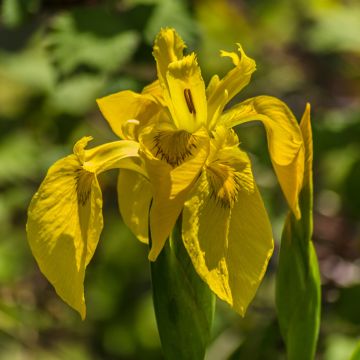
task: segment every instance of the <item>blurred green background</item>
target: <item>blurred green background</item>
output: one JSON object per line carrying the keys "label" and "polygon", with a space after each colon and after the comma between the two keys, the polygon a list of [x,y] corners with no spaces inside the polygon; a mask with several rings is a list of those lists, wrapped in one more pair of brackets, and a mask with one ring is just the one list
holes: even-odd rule
{"label": "blurred green background", "polygon": [[[241,100],[251,96],[265,94],[276,96],[287,102],[299,119],[307,102],[311,102],[314,137],[315,226],[314,239],[320,263],[323,294],[322,321],[317,358],[327,360],[349,359],[360,338],[360,33],[360,3],[356,0],[266,0],[213,0],[192,1],[178,0],[62,0],[3,0],[1,4],[0,31],[0,359],[68,359],[72,360],[103,359],[162,359],[152,305],[147,248],[136,240],[123,224],[118,212],[116,198],[116,171],[101,175],[100,180],[103,191],[105,227],[96,254],[88,269],[86,279],[87,319],[83,323],[78,315],[61,301],[39,271],[27,244],[25,230],[27,206],[49,167],[55,160],[71,152],[75,141],[86,134],[95,137],[92,146],[116,139],[96,107],[95,98],[125,89],[139,90],[157,77],[151,52],[152,40],[162,25],[175,27],[191,49],[196,51],[206,80],[214,73],[223,74],[231,67],[229,60],[219,58],[219,49],[235,50],[235,42],[241,43],[249,56],[257,61],[257,69],[251,83],[236,99]],[[278,257],[275,251],[265,279],[245,318],[241,318],[219,301],[212,340],[208,351],[207,360],[238,359],[286,359],[277,323],[274,302],[274,277]],[[238,131],[244,149],[250,152],[255,173],[273,224],[275,238],[278,243],[287,209],[269,161],[263,127],[247,126]]]}

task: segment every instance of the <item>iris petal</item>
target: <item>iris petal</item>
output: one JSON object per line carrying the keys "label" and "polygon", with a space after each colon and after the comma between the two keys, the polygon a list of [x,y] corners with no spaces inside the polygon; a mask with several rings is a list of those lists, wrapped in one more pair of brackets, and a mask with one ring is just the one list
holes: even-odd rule
{"label": "iris petal", "polygon": [[[273,250],[271,227],[262,201],[256,186],[249,187],[250,179],[239,183],[234,201],[228,203],[228,206],[223,206],[213,195],[214,187],[211,180],[204,170],[184,205],[182,221],[182,234],[184,243],[194,266],[199,275],[216,295],[235,309],[239,314],[244,315],[249,303],[253,298],[265,272],[268,262]],[[240,158],[237,163],[232,161],[235,157],[235,151],[226,163],[235,172],[246,173],[247,166],[237,166],[245,160],[244,153],[237,149]],[[225,153],[213,161],[217,162],[225,160]],[[223,186],[230,186],[224,179]]]}
{"label": "iris petal", "polygon": [[132,167],[130,158],[137,158],[138,144],[130,141],[124,141],[111,143],[88,150],[84,149],[91,137],[80,139],[74,147],[74,154],[61,159],[51,166],[38,191],[31,201],[28,212],[27,231],[29,244],[42,272],[48,279],[63,300],[80,313],[81,317],[85,318],[86,311],[84,295],[84,284],[85,270],[96,249],[103,226],[101,190],[98,183],[97,174],[111,168],[119,168],[123,166],[137,169],[141,166],[135,163]]}
{"label": "iris petal", "polygon": [[240,45],[238,43],[238,53],[222,51],[221,56],[226,57],[230,57],[235,67],[228,72],[222,80],[216,75],[212,78],[207,89],[208,107],[208,124],[209,129],[213,129],[216,124],[218,117],[222,112],[226,104],[247,85],[250,81],[252,73],[256,70],[256,65],[254,60],[247,56]]}
{"label": "iris petal", "polygon": [[205,126],[207,118],[207,103],[205,91],[205,85],[201,75],[201,72],[196,59],[195,54],[191,54],[177,61],[172,62],[168,67],[167,78],[169,93],[165,98],[176,127],[191,132],[195,131],[202,126]]}
{"label": "iris petal", "polygon": [[161,86],[167,87],[167,81],[166,76],[168,69],[169,63],[182,59],[183,55],[183,51],[186,46],[181,37],[177,34],[175,30],[170,28],[162,28],[154,41],[153,54],[155,58],[157,66],[157,70],[158,76]]}
{"label": "iris petal", "polygon": [[152,195],[151,186],[148,180],[143,176],[133,171],[122,169],[119,173],[117,186],[118,196],[118,202],[121,215],[124,222],[131,230],[133,233],[141,242],[148,243],[148,234],[149,230],[148,225],[148,221],[150,206]]}
{"label": "iris petal", "polygon": [[[84,285],[85,269],[93,254],[97,245],[103,224],[101,191],[94,174],[82,174],[91,178],[87,183],[87,188],[78,188],[78,179],[75,175],[84,172],[78,159],[74,154],[58,161],[50,168],[46,177],[38,191],[32,199],[28,212],[27,232],[29,244],[42,272],[52,284],[60,297],[72,307],[80,313],[81,317],[85,318],[86,311],[84,295]],[[84,198],[80,197],[81,192],[88,192],[88,196]]]}
{"label": "iris petal", "polygon": [[[109,124],[114,133],[123,139],[133,140],[137,139],[139,129],[133,130],[132,132],[126,131],[127,121],[132,120],[138,121],[139,128],[145,126],[163,109],[156,101],[153,95],[149,93],[139,94],[132,91],[125,90],[102,98],[97,99],[97,103],[103,115]],[[155,87],[153,92],[157,91]]]}
{"label": "iris petal", "polygon": [[298,203],[298,195],[302,186],[304,167],[304,150],[303,141],[300,129],[295,117],[285,103],[276,98],[268,96],[259,96],[247,100],[233,107],[222,115],[220,121],[223,125],[229,128],[246,122],[260,120],[264,125],[266,130],[269,150],[273,166],[286,199],[290,207],[297,218],[301,216]]}
{"label": "iris petal", "polygon": [[149,255],[149,260],[155,261],[178,218],[189,190],[192,184],[201,170],[207,157],[209,149],[209,138],[205,129],[200,129],[190,136],[196,137],[196,147],[192,149],[190,154],[185,161],[180,163],[176,166],[170,164],[164,159],[156,156],[157,152],[151,152],[153,135],[152,131],[148,134],[142,134],[141,140],[142,148],[142,153],[144,157],[145,165],[150,182],[152,186],[153,200],[150,212],[150,224],[152,245]]}

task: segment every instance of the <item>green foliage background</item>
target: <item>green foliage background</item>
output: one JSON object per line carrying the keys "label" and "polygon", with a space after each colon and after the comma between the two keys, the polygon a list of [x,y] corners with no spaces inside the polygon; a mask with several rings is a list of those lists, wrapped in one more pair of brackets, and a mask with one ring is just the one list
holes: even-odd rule
{"label": "green foliage background", "polygon": [[[101,175],[100,179],[104,195],[105,226],[97,252],[88,269],[86,281],[88,316],[85,322],[61,301],[39,271],[26,242],[25,226],[27,205],[50,165],[59,158],[71,152],[74,141],[85,135],[93,135],[95,145],[116,139],[96,107],[95,98],[124,89],[139,91],[156,76],[151,50],[152,40],[162,25],[175,27],[192,50],[196,51],[206,80],[214,73],[224,74],[231,65],[219,56],[219,49],[234,50],[236,41],[241,43],[248,54],[256,60],[258,69],[250,85],[238,96],[237,101],[260,93],[276,96],[287,102],[299,119],[308,100],[312,105],[315,159],[314,164],[314,241],[320,264],[323,297],[322,320],[317,358],[327,360],[349,360],[360,339],[360,11],[359,1],[321,0],[237,0],[200,0],[191,2],[183,0],[63,0],[3,0],[1,4],[0,33],[0,359],[84,360],[93,359],[162,359],[152,304],[147,248],[138,242],[124,226],[118,213],[116,200],[116,172]],[[218,303],[213,339],[207,354],[207,360],[236,359],[285,359],[284,348],[277,323],[274,301],[274,276],[277,264],[276,251],[260,290],[244,319],[240,318],[222,303]],[[268,158],[264,133],[261,126],[239,128],[238,132],[244,149],[250,152],[255,173],[273,223],[275,240],[279,242],[286,207]]]}

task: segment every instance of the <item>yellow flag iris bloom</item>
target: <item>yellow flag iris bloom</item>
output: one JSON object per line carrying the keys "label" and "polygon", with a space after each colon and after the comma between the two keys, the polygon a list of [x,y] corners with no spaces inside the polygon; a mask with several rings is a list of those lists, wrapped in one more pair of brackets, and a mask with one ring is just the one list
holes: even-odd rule
{"label": "yellow flag iris bloom", "polygon": [[184,55],[185,44],[174,29],[161,29],[155,41],[153,52],[156,61],[158,80],[148,86],[140,93],[124,91],[98,99],[98,105],[113,130],[122,140],[85,151],[86,139],[81,140],[74,148],[74,154],[55,163],[31,203],[27,228],[30,245],[42,271],[65,301],[85,316],[83,285],[85,270],[95,250],[102,229],[101,194],[96,175],[109,168],[120,168],[118,183],[119,206],[123,219],[140,241],[147,243],[151,237],[150,261],[155,261],[177,220],[181,216],[183,241],[196,271],[216,295],[227,302],[240,314],[244,314],[260,283],[273,250],[271,227],[261,197],[254,181],[249,158],[240,148],[237,136],[232,129],[236,125],[255,120],[262,122],[266,130],[270,157],[285,197],[295,216],[299,218],[298,194],[303,181],[304,151],[302,135],[295,117],[286,105],[277,98],[265,96],[251,98],[224,111],[229,101],[248,84],[255,69],[255,62],[245,54],[240,45],[237,52],[221,52],[221,56],[229,57],[235,66],[221,79],[215,74],[206,88],[195,54]]}

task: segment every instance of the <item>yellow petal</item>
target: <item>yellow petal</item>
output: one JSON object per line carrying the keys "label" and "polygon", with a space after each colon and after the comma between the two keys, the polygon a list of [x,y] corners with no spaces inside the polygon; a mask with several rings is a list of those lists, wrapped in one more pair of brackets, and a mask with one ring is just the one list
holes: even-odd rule
{"label": "yellow petal", "polygon": [[131,169],[146,176],[146,173],[143,167],[142,162],[139,156],[139,143],[131,140],[122,140],[104,144],[90,149],[85,150],[83,158],[83,167],[87,170],[99,174],[102,172],[112,169],[119,168],[124,168]]}
{"label": "yellow petal", "polygon": [[165,96],[165,100],[177,128],[193,132],[206,124],[207,118],[207,103],[205,91],[205,85],[194,53],[179,60],[170,63],[168,67],[167,77],[167,81],[169,93]]}
{"label": "yellow petal", "polygon": [[230,109],[221,116],[220,123],[229,128],[246,122],[259,120],[264,124],[266,131],[270,156],[278,179],[286,199],[291,209],[297,218],[301,216],[298,204],[298,195],[302,185],[304,168],[304,149],[301,131],[299,126],[294,116],[289,108],[280,100],[276,98],[268,96],[261,96],[249,99]]}
{"label": "yellow petal", "polygon": [[140,94],[130,91],[122,91],[96,100],[103,115],[108,122],[114,133],[120,137],[120,138],[133,140],[137,139],[139,130],[144,126],[145,126],[161,111],[162,107],[157,103],[152,95],[148,93]]}
{"label": "yellow petal", "polygon": [[[177,220],[190,187],[199,173],[207,157],[209,149],[209,138],[205,129],[201,129],[191,135],[195,140],[197,146],[192,147],[183,162],[170,164],[160,156],[158,149],[152,149],[153,140],[157,133],[141,134],[142,150],[144,157],[145,165],[150,182],[152,186],[153,200],[150,212],[150,224],[152,245],[149,257],[150,261],[155,261]],[[166,139],[166,144],[171,142]],[[173,136],[177,136],[176,131]]]}
{"label": "yellow petal", "polygon": [[182,221],[182,234],[184,243],[194,266],[200,276],[217,296],[227,302],[240,314],[244,315],[248,305],[254,296],[263,276],[273,249],[273,244],[270,224],[263,203],[253,180],[249,158],[246,154],[237,147],[237,136],[231,131],[217,128],[212,141],[212,152],[202,173],[184,205]]}
{"label": "yellow petal", "polygon": [[77,142],[74,147],[74,153],[58,161],[49,169],[48,173],[38,191],[34,196],[29,207],[27,225],[28,241],[41,270],[51,283],[60,297],[84,317],[86,312],[84,296],[84,284],[85,270],[95,251],[103,225],[101,192],[96,175],[101,172],[113,168],[125,167],[126,168],[141,169],[141,165],[135,163],[137,158],[138,144],[131,141],[121,141],[103,145],[89,150],[84,149],[91,137],[85,137]]}
{"label": "yellow petal", "polygon": [[164,106],[164,102],[163,93],[164,93],[163,89],[160,84],[160,82],[158,79],[156,80],[150,84],[144,87],[142,91],[142,95],[144,95],[148,96],[156,102],[163,106]]}
{"label": "yellow petal", "polygon": [[184,205],[182,216],[182,235],[183,241],[195,269],[199,275],[209,286],[214,293],[221,299],[232,299],[231,290],[227,281],[222,279],[227,279],[229,275],[226,263],[226,257],[228,245],[228,236],[230,224],[230,219],[231,209],[216,200],[212,194],[213,190],[208,182],[206,172],[203,172]]}
{"label": "yellow petal", "polygon": [[122,169],[119,174],[117,186],[118,194],[118,202],[121,215],[124,222],[131,230],[133,233],[141,242],[148,243],[148,234],[149,230],[148,223],[149,213],[152,196],[151,186],[148,180],[143,176],[133,171]]}
{"label": "yellow petal", "polygon": [[239,192],[238,200],[232,211],[228,243],[229,243],[227,261],[229,272],[229,285],[231,289],[234,309],[243,316],[249,304],[252,300],[264,275],[274,247],[271,226],[260,195],[256,187],[253,193]]}
{"label": "yellow petal", "polygon": [[266,270],[268,262],[273,250],[273,244],[270,224],[260,196],[256,187],[253,192],[240,190],[237,195],[237,199],[231,208],[218,205],[212,196],[212,189],[203,174],[196,187],[189,197],[184,206],[182,228],[183,241],[195,268],[199,275],[209,286],[212,291],[220,298],[225,301],[243,316],[249,304],[253,298]]}
{"label": "yellow petal", "polygon": [[235,67],[226,74],[224,78],[221,79],[216,75],[212,78],[207,89],[208,105],[208,124],[209,129],[213,129],[217,122],[219,116],[222,112],[226,104],[247,85],[250,81],[252,73],[256,70],[256,65],[254,60],[247,56],[240,45],[238,43],[238,48],[239,54],[232,52],[221,51],[221,56],[226,57],[230,57]]}
{"label": "yellow petal", "polygon": [[174,29],[168,28],[164,28],[160,30],[160,31],[155,40],[153,50],[153,55],[156,61],[157,67],[158,76],[161,86],[166,87],[167,85],[166,74],[167,74],[169,63],[182,59],[183,55],[183,51],[186,46],[183,41]]}
{"label": "yellow petal", "polygon": [[85,269],[93,254],[97,245],[103,224],[101,209],[102,205],[101,191],[94,174],[84,171],[78,159],[74,154],[58,161],[50,168],[46,177],[38,191],[32,199],[28,212],[27,230],[29,244],[42,272],[54,287],[59,296],[79,313],[84,320],[86,312],[84,296],[84,285]]}

